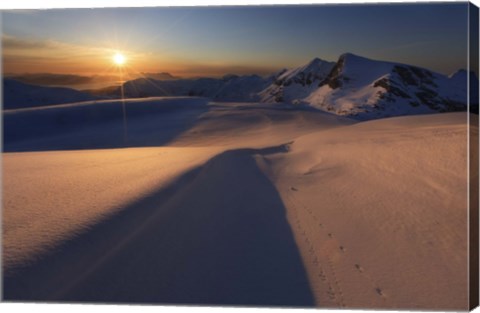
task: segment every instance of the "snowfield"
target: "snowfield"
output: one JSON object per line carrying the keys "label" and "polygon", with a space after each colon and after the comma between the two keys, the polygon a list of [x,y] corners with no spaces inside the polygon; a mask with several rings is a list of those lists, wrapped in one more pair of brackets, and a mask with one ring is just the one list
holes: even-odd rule
{"label": "snowfield", "polygon": [[9,78],[2,78],[3,87],[2,91],[3,95],[3,109],[15,109],[39,106],[51,105],[74,102],[93,100],[97,98],[90,95],[70,88],[60,87],[45,87],[28,84]]}
{"label": "snowfield", "polygon": [[399,117],[362,122],[306,107],[275,103],[209,102],[205,98],[134,98],[125,102],[128,129],[124,138],[122,101],[94,101],[50,107],[4,111],[5,137],[3,159],[3,260],[5,300],[143,303],[168,303],[308,307],[466,310],[468,306],[467,247],[467,113],[461,112]]}
{"label": "snowfield", "polygon": [[271,158],[271,176],[289,210],[289,217],[306,266],[311,285],[316,290],[317,302],[329,306],[362,307],[459,309],[467,303],[467,238],[466,125],[466,114],[453,114],[398,118],[358,124],[331,131],[306,135],[295,140],[288,153]]}

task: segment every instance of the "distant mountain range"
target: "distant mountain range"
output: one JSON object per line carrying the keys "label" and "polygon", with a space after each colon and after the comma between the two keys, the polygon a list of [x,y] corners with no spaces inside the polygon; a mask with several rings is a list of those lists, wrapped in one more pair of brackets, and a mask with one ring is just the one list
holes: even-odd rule
{"label": "distant mountain range", "polygon": [[12,80],[4,79],[4,91],[5,95],[4,108],[9,108],[60,103],[63,96],[64,102],[79,101],[95,99],[125,97],[129,98],[159,96],[200,96],[210,98],[215,101],[281,103],[310,106],[339,115],[343,115],[361,119],[368,119],[402,115],[467,110],[467,80],[470,74],[471,85],[477,89],[472,91],[470,102],[478,112],[478,78],[472,73],[462,70],[447,76],[419,67],[397,63],[373,60],[352,54],[347,53],[340,56],[337,62],[330,62],[317,58],[298,68],[285,69],[268,77],[261,77],[257,75],[227,75],[221,78],[206,78],[184,79],[175,77],[167,73],[145,73],[145,78],[134,79],[123,84],[123,93],[121,87],[112,87],[81,93],[74,90],[52,90],[51,100],[47,90],[37,91],[30,85],[25,85],[23,92],[14,89]]}
{"label": "distant mountain range", "polygon": [[[328,75],[311,94],[299,101],[307,103],[317,108],[342,115],[352,115],[361,118],[366,118],[449,111],[461,111],[467,109],[467,96],[466,71],[463,78],[461,73],[453,77],[449,77],[418,67],[396,63],[371,60],[351,54],[343,54]],[[464,84],[458,83],[464,80]],[[478,104],[478,97],[475,102]]]}
{"label": "distant mountain range", "polygon": [[[222,78],[206,78],[188,79],[166,80],[157,80],[150,78],[140,78],[126,82],[123,86],[123,92],[125,97],[139,97],[162,96],[200,96],[209,98],[220,101],[230,101],[249,102],[259,100],[258,93],[269,85],[273,81],[270,77],[266,79],[256,75],[239,76],[235,75],[227,75]],[[117,94],[122,93],[119,87]]]}
{"label": "distant mountain range", "polygon": [[167,72],[153,73],[145,72],[141,72],[142,76],[147,78],[151,78],[159,80],[169,80],[180,79],[180,77],[175,76]]}
{"label": "distant mountain range", "polygon": [[[396,63],[372,60],[348,53],[340,56],[336,63],[315,59],[306,65],[280,74],[269,87],[259,93],[261,102],[280,102],[284,101],[296,104],[304,104],[340,115],[353,116],[360,119],[366,119],[402,115],[467,110],[467,71],[461,70],[449,77],[419,67]],[[477,96],[472,98],[471,103],[476,104],[478,112],[478,90],[471,92]],[[470,77],[473,85],[478,87],[478,78],[471,72]]]}

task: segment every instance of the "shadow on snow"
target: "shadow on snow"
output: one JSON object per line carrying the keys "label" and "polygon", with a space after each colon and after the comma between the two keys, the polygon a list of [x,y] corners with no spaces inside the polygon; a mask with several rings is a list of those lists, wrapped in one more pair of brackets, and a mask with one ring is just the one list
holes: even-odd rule
{"label": "shadow on snow", "polygon": [[85,232],[61,245],[24,268],[7,271],[4,278],[4,299],[8,301],[88,302],[143,303],[260,306],[315,306],[305,270],[286,217],[286,210],[276,189],[258,167],[255,158],[268,154],[288,151],[286,145],[261,150],[245,149],[225,152],[211,159],[204,165],[187,173],[169,186],[126,206],[117,214],[93,226]]}

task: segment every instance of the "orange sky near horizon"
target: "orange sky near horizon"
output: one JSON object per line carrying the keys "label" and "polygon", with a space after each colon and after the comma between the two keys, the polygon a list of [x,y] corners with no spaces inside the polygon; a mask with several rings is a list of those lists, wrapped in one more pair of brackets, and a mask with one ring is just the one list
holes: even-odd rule
{"label": "orange sky near horizon", "polygon": [[[97,47],[68,44],[52,40],[42,41],[19,39],[12,36],[2,35],[3,72],[9,74],[43,73],[87,75],[119,75],[121,71],[126,76],[136,77],[146,72],[151,73],[167,72],[175,76],[187,77],[202,76],[221,76],[228,73],[243,74],[257,73],[262,74],[268,74],[278,70],[277,68],[246,65],[234,65],[219,61],[215,62],[199,62],[177,58],[171,55],[164,56],[147,52],[139,52],[127,49],[111,47]],[[118,52],[124,55],[126,59],[124,66],[120,67],[116,66],[112,58]]]}

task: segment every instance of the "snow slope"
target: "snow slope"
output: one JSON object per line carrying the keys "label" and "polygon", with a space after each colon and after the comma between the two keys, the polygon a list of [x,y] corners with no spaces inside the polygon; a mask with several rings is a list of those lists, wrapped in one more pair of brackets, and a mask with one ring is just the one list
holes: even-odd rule
{"label": "snow slope", "polygon": [[464,87],[446,76],[417,67],[397,63],[377,61],[346,53],[340,57],[335,67],[318,89],[305,98],[306,102],[315,107],[342,115],[352,115],[361,119],[425,113],[466,110],[467,104],[467,94]]}
{"label": "snow slope", "polygon": [[262,102],[286,102],[288,103],[305,97],[318,88],[318,84],[324,80],[333,68],[335,64],[334,62],[329,62],[316,58],[306,64],[300,67],[280,72],[279,75],[274,78],[274,82],[268,87],[259,93],[261,103]]}
{"label": "snow slope", "polygon": [[[281,72],[273,77],[273,83],[259,93],[260,101],[270,103],[284,103],[304,104],[339,115],[346,115],[361,120],[403,115],[420,114],[451,111],[465,111],[467,107],[467,75],[466,71],[460,71],[450,77],[417,67],[398,63],[374,60],[348,53],[341,55],[337,62],[327,62],[316,58],[304,66]],[[470,76],[473,86],[478,86],[478,80],[472,72]],[[471,103],[478,106],[478,96],[472,96]]]}
{"label": "snow slope", "polygon": [[[148,128],[137,132],[138,140],[150,148],[134,148],[3,153],[4,201],[4,296],[6,300],[68,301],[293,306],[467,310],[467,254],[466,157],[467,130],[466,113],[449,113],[386,119],[359,123],[320,111],[274,104],[210,103],[198,110],[185,98],[184,110],[169,109],[169,119],[161,119],[166,110],[159,110],[156,114],[132,116],[132,120],[147,121],[157,135],[173,127],[177,132],[165,141],[155,141]],[[39,150],[36,141],[62,148],[63,141],[47,140],[53,134],[43,134],[22,143],[23,151]],[[141,99],[151,106],[166,104],[168,99]],[[64,109],[80,110],[76,104]],[[31,109],[24,112],[44,111],[49,109]]]}
{"label": "snow slope", "polygon": [[3,188],[4,196],[3,237],[4,269],[18,268],[53,248],[60,242],[77,235],[93,224],[115,213],[129,203],[146,195],[153,190],[163,187],[180,175],[196,166],[200,165],[215,154],[215,149],[191,148],[187,149],[167,148],[153,148],[65,151],[18,153],[3,153]]}
{"label": "snow slope", "polygon": [[68,88],[60,87],[44,87],[23,83],[12,79],[4,78],[3,81],[3,109],[5,110],[40,106],[58,104],[68,103],[92,100],[99,98],[83,92]]}
{"label": "snow slope", "polygon": [[[476,112],[478,115],[479,101],[479,81],[477,77],[474,72],[468,72],[462,69],[454,73],[449,76],[450,80],[456,85],[460,93],[465,93],[470,92],[470,100],[469,98],[471,108],[471,112]],[[466,87],[469,85],[469,88]]]}
{"label": "snow slope", "polygon": [[[193,97],[178,97],[174,98],[143,98],[139,99],[91,101],[69,104],[3,111],[3,117],[4,151],[15,151],[115,148],[129,146],[157,146],[165,144],[187,129],[191,127],[199,115],[208,110],[208,104],[206,99]],[[123,119],[123,107],[125,107],[125,116],[126,128]]]}
{"label": "snow slope", "polygon": [[393,118],[366,122],[297,138],[286,153],[266,159],[265,164],[272,164],[270,175],[284,202],[318,303],[328,307],[381,308],[466,310],[468,301],[467,274],[467,125],[465,112]]}
{"label": "snow slope", "polygon": [[[163,147],[39,152],[4,153],[4,191],[5,195],[4,236],[5,299],[158,303],[181,303],[247,305],[313,306],[314,302],[305,272],[280,200],[274,187],[256,165],[250,149],[229,153],[228,149],[266,145],[276,141],[290,140],[313,129],[336,127],[349,122],[335,116],[318,112],[285,110],[273,105],[212,104],[207,111],[191,122],[189,130],[169,145],[166,141]],[[174,110],[173,124],[158,123],[157,129],[169,130],[185,117],[185,111]],[[252,136],[248,128],[262,132],[261,136]],[[35,138],[46,143],[47,134]],[[258,153],[274,153],[267,149]],[[78,110],[76,106],[64,108]],[[230,132],[224,131],[230,125]]]}

